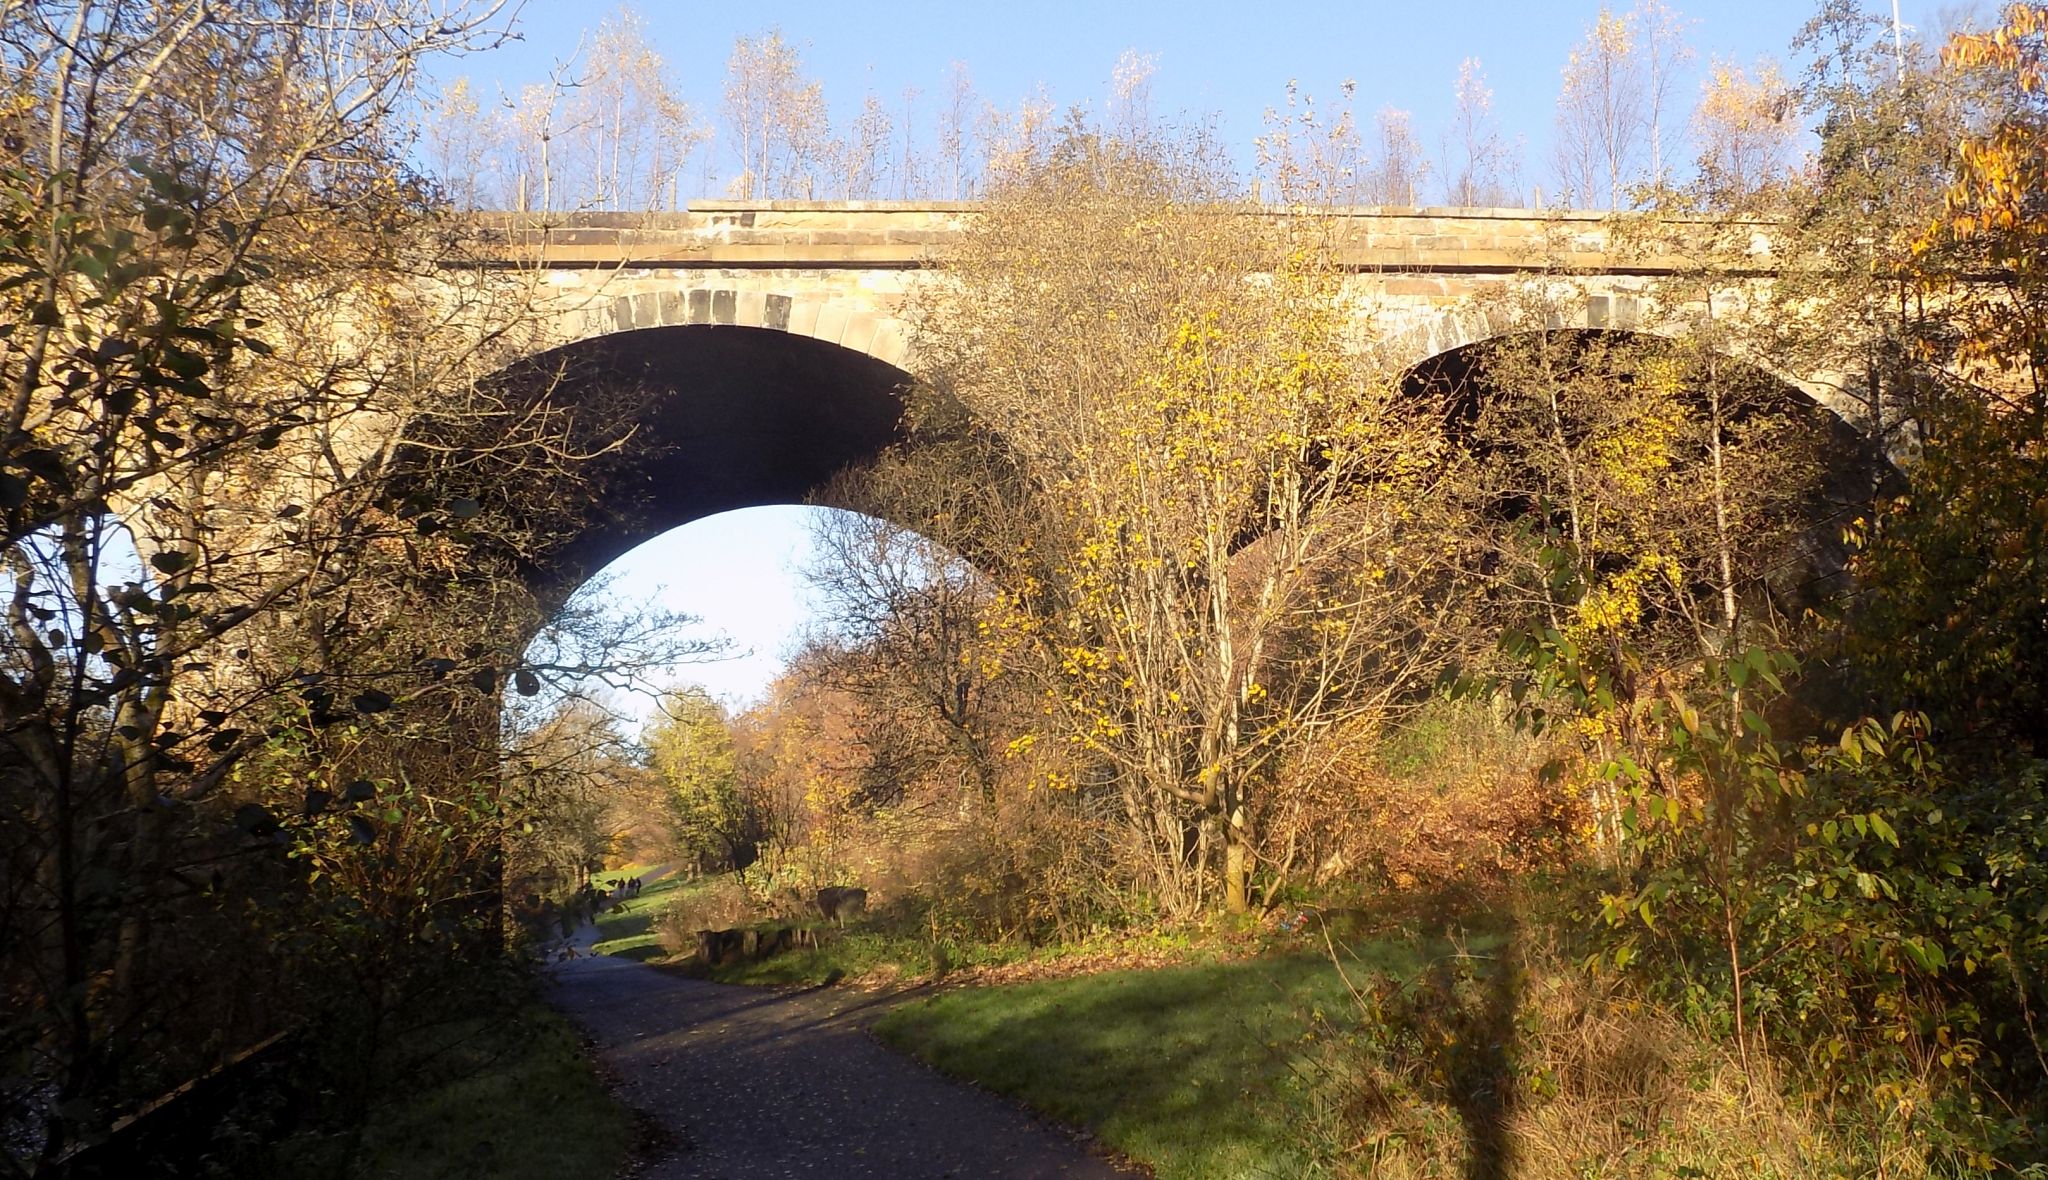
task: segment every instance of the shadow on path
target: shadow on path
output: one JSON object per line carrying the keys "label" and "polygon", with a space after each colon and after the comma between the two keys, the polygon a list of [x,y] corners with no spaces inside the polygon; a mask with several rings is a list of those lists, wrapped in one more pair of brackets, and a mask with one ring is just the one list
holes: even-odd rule
{"label": "shadow on path", "polygon": [[638,1174],[644,1180],[746,1180],[781,1177],[1004,1180],[1045,1177],[1111,1178],[1131,1175],[1090,1154],[1076,1139],[992,1095],[960,1085],[882,1047],[866,1033],[866,1023],[896,999],[822,987],[782,993],[710,983],[628,960],[589,954],[593,932],[587,927],[570,943],[575,955],[551,967],[551,1000],[592,1036],[625,1101],[649,1114],[679,1146]]}

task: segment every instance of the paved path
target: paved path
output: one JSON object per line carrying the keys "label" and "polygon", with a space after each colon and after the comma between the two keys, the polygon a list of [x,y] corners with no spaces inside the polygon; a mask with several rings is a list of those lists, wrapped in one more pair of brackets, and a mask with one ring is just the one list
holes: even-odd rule
{"label": "paved path", "polygon": [[554,968],[553,1001],[597,1039],[600,1058],[619,1081],[623,1100],[653,1116],[674,1138],[674,1149],[640,1173],[641,1180],[747,1180],[784,1177],[993,1180],[1076,1177],[1105,1180],[1132,1175],[1090,1155],[1064,1132],[1042,1125],[1003,1099],[963,1086],[877,1044],[863,1027],[889,1001],[838,989],[780,992],[708,983],[623,959],[588,954],[593,928],[587,926],[576,941],[579,954]]}

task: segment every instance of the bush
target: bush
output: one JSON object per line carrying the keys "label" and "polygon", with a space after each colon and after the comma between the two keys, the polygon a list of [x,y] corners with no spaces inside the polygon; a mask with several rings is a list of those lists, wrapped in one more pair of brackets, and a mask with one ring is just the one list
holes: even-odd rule
{"label": "bush", "polygon": [[1018,940],[1033,943],[1076,939],[1117,914],[1116,889],[1095,851],[1106,835],[1055,798],[1027,796],[1003,800],[970,818],[931,833],[927,839],[907,847],[893,867],[904,903],[933,938],[995,942]]}
{"label": "bush", "polygon": [[1550,767],[1556,745],[1518,730],[1512,718],[1490,701],[1438,696],[1383,733],[1367,727],[1337,738],[1338,751],[1315,766],[1293,768],[1286,790],[1268,793],[1272,803],[1260,819],[1273,860],[1301,865],[1315,886],[1326,887],[1346,878],[1374,891],[1502,893],[1530,872],[1569,862],[1583,846],[1584,803]]}
{"label": "bush", "polygon": [[702,879],[676,892],[654,921],[662,949],[672,957],[688,956],[696,952],[698,931],[734,929],[747,926],[769,916],[767,909],[748,892],[736,875],[722,874]]}
{"label": "bush", "polygon": [[[1771,1086],[1745,1086],[1740,1066],[1722,1046],[1696,1037],[1674,1013],[1647,1001],[1614,978],[1591,975],[1554,950],[1511,940],[1498,954],[1452,953],[1407,979],[1379,972],[1353,979],[1355,1009],[1325,1023],[1323,1050],[1310,1061],[1308,1128],[1325,1164],[1339,1175],[1394,1180],[1410,1177],[1513,1176],[1527,1180],[1590,1180],[1607,1177],[1801,1176],[1857,1174],[1855,1146],[1828,1125],[1828,1110],[1787,1106]],[[1906,1156],[1894,1156],[1893,1175],[1918,1175]]]}

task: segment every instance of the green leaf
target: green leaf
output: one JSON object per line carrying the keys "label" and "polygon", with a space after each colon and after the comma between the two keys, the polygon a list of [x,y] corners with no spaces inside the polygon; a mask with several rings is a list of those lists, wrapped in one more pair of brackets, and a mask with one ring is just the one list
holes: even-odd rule
{"label": "green leaf", "polygon": [[1881,840],[1894,847],[1898,846],[1899,842],[1896,832],[1880,813],[1874,812],[1868,816],[1871,828]]}

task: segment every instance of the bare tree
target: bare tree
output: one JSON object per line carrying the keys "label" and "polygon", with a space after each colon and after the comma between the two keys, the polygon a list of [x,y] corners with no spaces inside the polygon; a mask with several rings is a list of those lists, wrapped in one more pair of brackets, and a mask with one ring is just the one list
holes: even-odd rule
{"label": "bare tree", "polygon": [[1639,0],[1635,8],[1623,15],[1603,6],[1565,66],[1557,111],[1556,171],[1561,188],[1577,207],[1621,207],[1629,186],[1646,179],[1660,189],[1666,184],[1670,103],[1674,87],[1692,53],[1685,39],[1686,21],[1661,0]]}
{"label": "bare tree", "polygon": [[979,134],[984,147],[985,185],[996,185],[1025,175],[1043,159],[1048,146],[1054,105],[1041,85],[1018,103],[1014,110],[1003,110],[992,103],[985,107],[981,117]]}
{"label": "bare tree", "polygon": [[557,899],[581,886],[607,861],[623,852],[669,853],[660,779],[637,764],[636,752],[620,733],[616,716],[588,700],[564,700],[507,748],[506,802],[524,821],[508,835],[508,875],[526,891]]}
{"label": "bare tree", "polygon": [[1506,139],[1493,112],[1493,96],[1478,58],[1466,58],[1461,64],[1454,85],[1454,107],[1450,126],[1445,134],[1442,172],[1447,202],[1460,206],[1506,206],[1518,203],[1519,169],[1518,151]]}
{"label": "bare tree", "polygon": [[[983,653],[982,628],[998,593],[995,585],[961,556],[933,538],[878,515],[839,511],[819,514],[811,525],[813,557],[804,571],[823,626],[808,643],[812,677],[851,695],[865,705],[862,742],[873,751],[908,752],[915,763],[949,766],[976,799],[994,800],[1002,754],[996,731],[1005,719],[1004,702],[1016,696]],[[957,530],[967,520],[985,519],[986,489],[961,479],[955,464],[893,455],[827,492],[828,500]],[[919,764],[899,781],[929,769]]]}
{"label": "bare tree", "polygon": [[1707,74],[1693,119],[1694,138],[1698,146],[1697,182],[1704,205],[1726,209],[1786,178],[1795,147],[1794,96],[1773,62],[1763,61],[1752,72],[1733,62],[1715,61]]}
{"label": "bare tree", "polygon": [[947,68],[943,104],[939,112],[937,162],[944,184],[943,197],[949,200],[963,200],[971,196],[976,186],[972,157],[976,105],[971,74],[964,62],[955,61]]}
{"label": "bare tree", "polygon": [[649,40],[644,19],[633,9],[621,6],[599,24],[582,59],[584,68],[569,101],[569,120],[575,129],[564,160],[575,176],[579,206],[615,210],[654,210],[677,202],[678,177],[690,154],[709,136],[682,98],[665,62]]}
{"label": "bare tree", "polygon": [[1687,20],[1661,0],[1639,0],[1629,15],[1641,47],[1644,113],[1648,126],[1650,182],[1661,190],[1669,183],[1665,163],[1674,145],[1667,140],[1667,132],[1673,130],[1669,118],[1672,97],[1679,75],[1695,55],[1686,38]]}
{"label": "bare tree", "polygon": [[778,28],[759,36],[738,38],[728,62],[723,105],[729,147],[737,155],[741,170],[730,186],[738,197],[810,197],[815,195],[818,166],[829,152],[829,129],[821,82],[804,77],[799,49],[785,40]]}
{"label": "bare tree", "polygon": [[8,624],[0,640],[0,967],[5,1168],[12,1174],[68,1173],[68,1154],[130,1110],[315,1009],[371,1073],[388,1026],[376,1021],[436,963],[471,972],[500,951],[495,751],[487,735],[504,666],[492,644],[534,618],[509,559],[540,518],[510,525],[441,477],[459,467],[488,484],[561,473],[574,452],[539,409],[520,417],[482,385],[521,338],[518,276],[485,293],[447,282],[452,236],[406,156],[398,112],[415,108],[420,69],[430,57],[498,41],[494,5],[391,0],[339,6],[177,0],[160,4],[9,3],[0,22],[0,111],[33,134],[0,136],[0,324],[0,572]]}
{"label": "bare tree", "polygon": [[838,147],[844,198],[851,200],[877,199],[885,190],[890,166],[889,153],[892,136],[892,121],[880,97],[871,91],[865,96],[861,112],[852,123],[847,137]]}
{"label": "bare tree", "polygon": [[896,197],[905,201],[925,194],[925,162],[917,152],[916,129],[916,107],[921,91],[913,86],[906,86],[901,93],[903,112],[900,128],[901,152],[896,168]]}
{"label": "bare tree", "polygon": [[450,201],[462,210],[504,206],[501,169],[507,129],[497,110],[482,108],[467,77],[460,77],[444,86],[429,102],[422,130],[425,162]]}
{"label": "bare tree", "polygon": [[1607,208],[1620,207],[1623,187],[1635,169],[1644,146],[1644,127],[1648,96],[1636,35],[1630,20],[1603,6],[1564,68],[1557,113],[1557,165],[1559,182],[1575,207],[1588,208],[1604,201]]}
{"label": "bare tree", "polygon": [[1108,125],[1110,133],[1128,142],[1137,142],[1146,134],[1152,123],[1151,96],[1151,81],[1157,71],[1157,57],[1127,48],[1121,52],[1112,71]]}
{"label": "bare tree", "polygon": [[1364,147],[1352,108],[1356,85],[1347,79],[1340,87],[1338,100],[1325,110],[1293,81],[1288,84],[1285,109],[1265,112],[1266,133],[1255,141],[1262,182],[1271,186],[1271,199],[1301,205],[1346,205],[1360,203],[1390,203],[1371,184]]}
{"label": "bare tree", "polygon": [[557,140],[577,130],[567,98],[569,88],[574,85],[571,62],[563,61],[553,65],[549,82],[524,86],[510,112],[513,166],[516,176],[513,207],[522,212],[533,211],[548,213],[558,209],[556,186],[560,156]]}
{"label": "bare tree", "polygon": [[1369,204],[1390,205],[1415,205],[1424,189],[1429,169],[1422,147],[1412,128],[1412,112],[1388,106],[1381,109],[1375,118],[1376,146],[1360,188],[1362,201]]}
{"label": "bare tree", "polygon": [[1236,183],[1203,141],[1153,141],[1134,154],[1103,129],[1076,126],[1027,184],[1009,186],[987,203],[927,304],[916,309],[918,351],[934,384],[1003,441],[1023,491],[1006,518],[1034,522],[1010,551],[992,555],[1004,594],[987,622],[1004,669],[1042,701],[1040,725],[1023,745],[1045,752],[1049,785],[1112,792],[1132,835],[1150,850],[1151,880],[1164,907],[1186,913],[1216,895],[1234,911],[1252,905],[1261,864],[1254,801],[1280,783],[1280,767],[1342,719],[1379,711],[1438,666],[1437,640],[1404,622],[1436,565],[1441,537],[1412,548],[1409,523],[1429,514],[1433,417],[1370,371],[1320,219],[1216,215]]}

